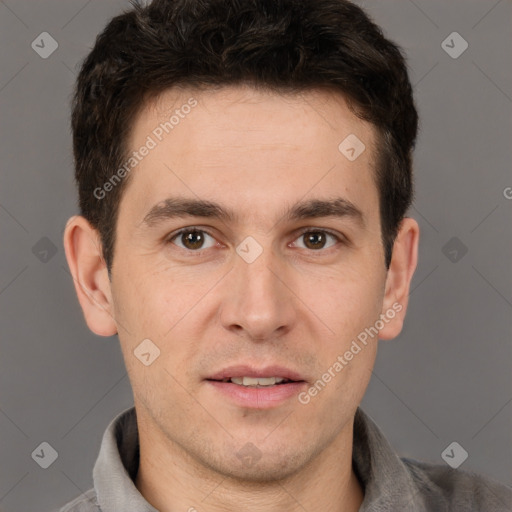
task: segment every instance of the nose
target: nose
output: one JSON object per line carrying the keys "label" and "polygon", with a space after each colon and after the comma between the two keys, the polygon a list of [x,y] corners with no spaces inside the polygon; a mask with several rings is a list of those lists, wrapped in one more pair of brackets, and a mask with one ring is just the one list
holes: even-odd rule
{"label": "nose", "polygon": [[225,328],[251,340],[261,340],[274,339],[290,331],[296,319],[295,299],[292,286],[288,282],[286,270],[280,261],[274,255],[270,248],[266,248],[256,260],[249,263],[237,255],[234,266],[225,283],[225,294],[221,310],[221,323]]}

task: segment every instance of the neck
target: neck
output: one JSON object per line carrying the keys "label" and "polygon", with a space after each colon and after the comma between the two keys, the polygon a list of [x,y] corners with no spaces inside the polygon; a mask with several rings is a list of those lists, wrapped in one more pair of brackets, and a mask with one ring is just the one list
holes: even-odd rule
{"label": "neck", "polygon": [[322,510],[326,512],[358,512],[364,498],[364,491],[352,467],[353,423],[347,424],[334,441],[297,473],[279,481],[266,482],[242,481],[229,475],[221,474],[193,459],[184,449],[164,436],[145,422],[139,422],[140,462],[135,484],[139,491],[149,503],[161,512],[181,510],[192,512],[206,510],[210,512],[236,512],[240,510],[274,512],[285,510],[292,512],[308,510]]}

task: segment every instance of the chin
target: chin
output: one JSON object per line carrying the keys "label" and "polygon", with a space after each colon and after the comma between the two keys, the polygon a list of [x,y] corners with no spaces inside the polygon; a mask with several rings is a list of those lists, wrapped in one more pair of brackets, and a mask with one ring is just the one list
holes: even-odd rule
{"label": "chin", "polygon": [[228,461],[224,460],[219,464],[211,466],[212,469],[226,477],[248,485],[255,484],[259,485],[267,483],[274,483],[286,480],[302,469],[306,462],[306,458],[304,454],[298,454],[295,449],[289,454],[283,451],[273,450],[272,455],[259,454],[260,458],[257,460],[258,455],[256,451],[254,459],[237,457],[234,461],[232,460]]}

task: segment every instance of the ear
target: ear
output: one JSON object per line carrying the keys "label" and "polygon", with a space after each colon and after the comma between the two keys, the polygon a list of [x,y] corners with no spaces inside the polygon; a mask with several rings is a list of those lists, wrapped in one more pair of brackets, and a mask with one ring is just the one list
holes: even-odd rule
{"label": "ear", "polygon": [[109,278],[106,265],[102,253],[102,246],[99,234],[83,216],[74,216],[68,220],[64,234],[64,245],[66,257],[74,283],[79,302],[83,311],[86,322],[90,330],[101,336],[111,336],[117,333],[116,323],[112,312],[114,311]]}
{"label": "ear", "polygon": [[399,231],[394,243],[392,257],[386,280],[381,319],[384,315],[388,320],[379,332],[379,339],[392,339],[399,335],[402,329],[407,308],[411,280],[417,265],[419,238],[419,225],[414,219],[406,217],[402,220]]}

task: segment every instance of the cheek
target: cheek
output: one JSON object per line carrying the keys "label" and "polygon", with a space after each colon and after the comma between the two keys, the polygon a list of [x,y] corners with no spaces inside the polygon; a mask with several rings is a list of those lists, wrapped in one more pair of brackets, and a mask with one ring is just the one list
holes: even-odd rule
{"label": "cheek", "polygon": [[333,368],[331,372],[334,376],[331,381],[333,384],[331,391],[326,398],[326,406],[330,409],[339,405],[343,408],[350,408],[356,406],[361,402],[371,378],[377,351],[377,338],[365,345],[358,342],[358,351],[349,362],[346,355],[353,352],[349,350],[342,353],[343,368],[337,373]]}
{"label": "cheek", "polygon": [[125,262],[124,269],[118,268],[112,287],[116,318],[125,325],[131,337],[160,337],[171,328],[174,320],[188,303],[187,289],[183,294],[183,289],[180,285],[178,276],[165,269],[147,268],[142,264],[129,260]]}
{"label": "cheek", "polygon": [[338,339],[356,335],[360,330],[373,324],[379,316],[383,294],[384,282],[381,277],[371,272],[365,272],[363,266],[359,267],[345,267],[337,269],[328,269],[307,278],[301,276],[302,286],[302,295],[305,299],[306,304],[310,304],[313,311],[318,311],[319,315],[335,334]]}
{"label": "cheek", "polygon": [[[117,280],[113,293],[118,324],[126,328],[119,331],[124,359],[132,379],[151,383],[167,381],[173,375],[180,373],[188,366],[187,362],[197,351],[195,344],[200,337],[196,330],[201,312],[201,299],[213,285],[207,280],[195,280],[195,285],[181,273],[171,271],[167,268],[163,270],[157,269],[124,274],[122,279]],[[151,361],[150,365],[144,366],[144,356],[147,352],[151,354],[145,358]],[[144,384],[138,383],[137,388],[144,389]],[[142,360],[136,358],[138,353]]]}

